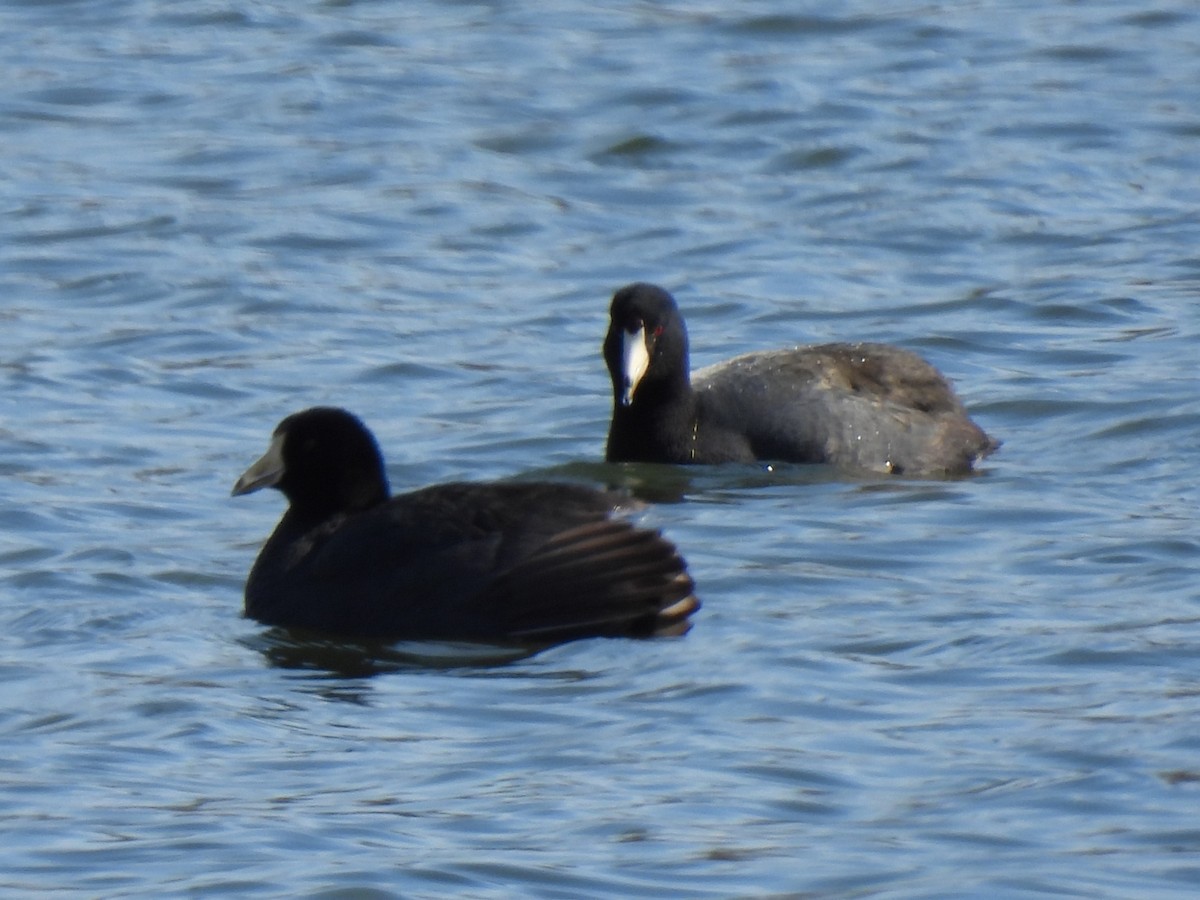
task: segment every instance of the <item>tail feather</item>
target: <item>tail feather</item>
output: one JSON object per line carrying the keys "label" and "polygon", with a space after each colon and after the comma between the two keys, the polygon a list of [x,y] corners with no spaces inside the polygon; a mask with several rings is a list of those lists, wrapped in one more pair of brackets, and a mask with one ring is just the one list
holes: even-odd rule
{"label": "tail feather", "polygon": [[622,521],[606,519],[563,531],[501,576],[482,599],[494,613],[504,611],[506,632],[522,640],[556,640],[587,635],[628,636],[662,636],[684,634],[690,626],[689,618],[700,606],[692,580],[674,545],[656,532],[640,529]]}

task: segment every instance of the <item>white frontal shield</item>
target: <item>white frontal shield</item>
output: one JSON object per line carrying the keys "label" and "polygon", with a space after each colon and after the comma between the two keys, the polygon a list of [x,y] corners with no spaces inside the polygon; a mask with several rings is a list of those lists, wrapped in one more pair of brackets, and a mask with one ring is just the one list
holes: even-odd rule
{"label": "white frontal shield", "polygon": [[630,332],[622,331],[622,366],[623,388],[621,396],[621,406],[631,405],[636,388],[647,370],[650,359],[646,344],[645,326],[641,325],[636,331]]}

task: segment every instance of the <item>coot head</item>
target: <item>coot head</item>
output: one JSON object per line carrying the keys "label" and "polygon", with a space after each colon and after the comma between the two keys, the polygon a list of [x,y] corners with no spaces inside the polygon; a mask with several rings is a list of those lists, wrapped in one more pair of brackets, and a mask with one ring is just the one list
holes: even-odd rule
{"label": "coot head", "polygon": [[328,407],[316,407],[288,416],[275,428],[268,451],[239,478],[232,491],[233,496],[247,494],[265,487],[275,487],[285,495],[294,511],[318,517],[363,510],[386,501],[389,491],[382,455],[373,435],[358,418],[343,409]]}
{"label": "coot head", "polygon": [[659,392],[686,393],[688,386],[688,344],[686,331],[675,301],[668,292],[653,284],[634,283],[615,292],[610,309],[610,326],[603,345],[603,352],[612,380],[615,404],[629,408],[640,395]]}

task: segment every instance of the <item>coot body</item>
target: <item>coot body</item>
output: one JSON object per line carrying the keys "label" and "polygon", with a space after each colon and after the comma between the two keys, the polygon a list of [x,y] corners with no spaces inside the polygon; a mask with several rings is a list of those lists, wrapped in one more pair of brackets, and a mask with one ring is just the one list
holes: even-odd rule
{"label": "coot body", "polygon": [[268,452],[236,482],[234,496],[273,486],[287,496],[288,508],[251,570],[245,589],[245,614],[263,623],[306,628],[358,638],[454,640],[543,644],[591,636],[646,636],[684,633],[698,604],[684,561],[667,539],[614,516],[624,502],[619,496],[578,485],[547,483],[456,483],[440,485],[390,497],[382,455],[372,434],[355,416],[339,408],[317,407],[289,416],[277,426]]}
{"label": "coot body", "polygon": [[608,460],[695,464],[765,461],[827,463],[851,469],[906,475],[960,475],[1000,445],[971,420],[945,376],[916,353],[890,345],[875,343],[833,343],[746,354],[689,375],[688,335],[674,297],[658,286],[638,282],[614,294],[603,352],[612,379],[614,403],[606,454]]}

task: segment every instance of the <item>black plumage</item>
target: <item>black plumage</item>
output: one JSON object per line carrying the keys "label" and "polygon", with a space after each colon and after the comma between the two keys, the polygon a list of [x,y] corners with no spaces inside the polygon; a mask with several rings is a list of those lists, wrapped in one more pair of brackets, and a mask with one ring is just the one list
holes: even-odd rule
{"label": "black plumage", "polygon": [[745,354],[689,375],[688,335],[674,298],[660,287],[639,282],[616,291],[610,308],[611,323],[602,348],[612,381],[614,403],[606,454],[608,460],[695,464],[764,460],[832,464],[852,469],[908,475],[962,475],[1000,445],[973,422],[944,375],[918,355],[899,347],[875,343],[835,343]]}
{"label": "black plumage", "polygon": [[646,636],[684,633],[698,604],[685,563],[669,540],[612,515],[623,504],[620,496],[577,485],[550,483],[451,483],[390,497],[381,453],[372,434],[355,416],[341,409],[321,407],[294,414],[278,424],[269,451],[236,482],[234,496],[273,486],[285,495],[290,505],[251,570],[245,589],[245,615],[268,624],[308,628],[356,638],[460,640],[544,644],[591,636]]}

